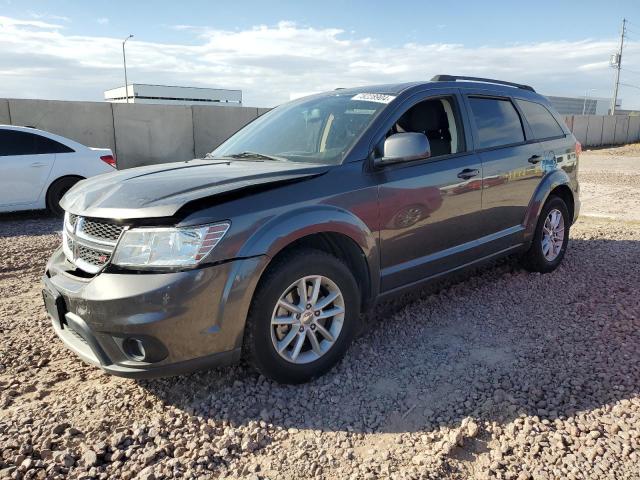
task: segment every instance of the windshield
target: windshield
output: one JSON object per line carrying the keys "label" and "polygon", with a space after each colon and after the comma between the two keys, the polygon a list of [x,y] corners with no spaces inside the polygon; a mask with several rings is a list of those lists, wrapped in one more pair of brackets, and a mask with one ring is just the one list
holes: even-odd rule
{"label": "windshield", "polygon": [[257,161],[268,159],[326,164],[340,164],[351,147],[375,117],[394,97],[388,95],[332,93],[327,95],[288,103],[275,108],[242,129],[221,145],[211,154],[214,158],[225,157]]}

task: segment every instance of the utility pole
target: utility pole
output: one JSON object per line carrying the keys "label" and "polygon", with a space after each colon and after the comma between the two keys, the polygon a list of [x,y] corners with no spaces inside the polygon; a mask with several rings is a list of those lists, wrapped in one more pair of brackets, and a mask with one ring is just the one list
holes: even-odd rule
{"label": "utility pole", "polygon": [[616,106],[619,86],[620,78],[620,74],[622,59],[622,54],[626,29],[626,19],[623,18],[621,31],[620,44],[619,51],[612,56],[611,63],[612,67],[616,68],[616,73],[612,100],[610,112],[610,115],[614,115]]}
{"label": "utility pole", "polygon": [[125,89],[126,103],[129,103],[128,86],[127,75],[126,62],[125,45],[127,41],[128,40],[134,36],[131,33],[122,43],[123,59],[124,69],[125,85]]}

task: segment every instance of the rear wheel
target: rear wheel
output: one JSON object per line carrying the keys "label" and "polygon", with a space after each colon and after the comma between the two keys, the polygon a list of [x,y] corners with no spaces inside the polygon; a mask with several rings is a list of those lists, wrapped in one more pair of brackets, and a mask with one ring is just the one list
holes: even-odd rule
{"label": "rear wheel", "polygon": [[527,270],[545,273],[555,270],[560,264],[565,254],[568,242],[570,222],[568,210],[566,204],[560,197],[552,196],[546,202],[539,217],[532,244],[529,250],[523,257],[523,264]]}
{"label": "rear wheel", "polygon": [[281,383],[301,383],[325,373],[343,357],[357,330],[360,300],[357,283],[346,265],[334,256],[318,250],[305,249],[296,251],[281,258],[270,268],[261,281],[254,297],[247,321],[244,348],[250,363],[264,375]]}
{"label": "rear wheel", "polygon": [[47,209],[55,216],[62,216],[64,212],[60,205],[60,201],[66,192],[83,178],[77,177],[63,177],[53,182],[47,191],[46,200]]}

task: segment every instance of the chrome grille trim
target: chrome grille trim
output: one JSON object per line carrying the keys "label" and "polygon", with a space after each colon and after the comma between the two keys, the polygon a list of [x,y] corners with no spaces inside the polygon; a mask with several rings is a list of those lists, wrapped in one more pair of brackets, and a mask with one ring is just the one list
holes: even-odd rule
{"label": "chrome grille trim", "polygon": [[68,260],[80,269],[88,273],[95,274],[101,271],[110,261],[116,246],[122,234],[128,227],[111,223],[107,221],[90,220],[83,217],[71,214],[65,214],[64,252]]}

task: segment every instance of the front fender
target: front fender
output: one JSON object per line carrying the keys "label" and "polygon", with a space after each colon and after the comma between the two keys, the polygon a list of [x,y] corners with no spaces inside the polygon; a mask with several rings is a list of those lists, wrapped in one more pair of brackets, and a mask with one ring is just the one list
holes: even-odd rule
{"label": "front fender", "polygon": [[524,238],[525,242],[531,241],[535,233],[538,218],[545,203],[551,192],[559,186],[566,185],[573,192],[571,185],[571,179],[567,173],[561,169],[556,169],[546,174],[541,181],[533,195],[528,207],[524,222]]}
{"label": "front fender", "polygon": [[266,255],[272,258],[293,242],[307,236],[320,233],[335,233],[345,235],[355,242],[361,249],[367,261],[372,283],[375,289],[379,275],[379,257],[377,243],[374,235],[370,229],[359,217],[339,207],[328,205],[315,205],[293,210],[273,218],[253,234],[244,244],[238,253],[238,257],[246,258],[261,255]]}

